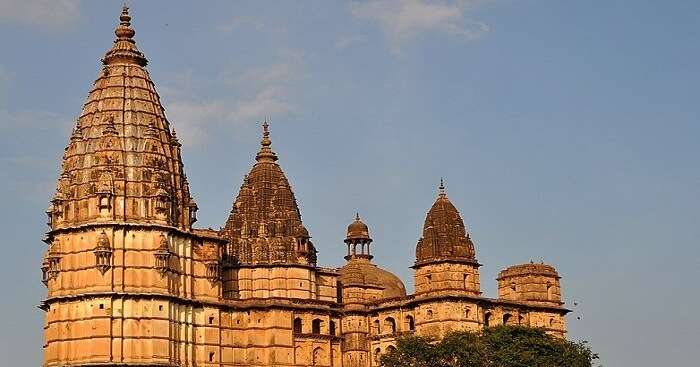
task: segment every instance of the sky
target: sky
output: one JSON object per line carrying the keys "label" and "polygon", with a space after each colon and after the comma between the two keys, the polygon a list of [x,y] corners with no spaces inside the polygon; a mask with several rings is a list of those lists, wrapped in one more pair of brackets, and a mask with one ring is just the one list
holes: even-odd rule
{"label": "sky", "polygon": [[[442,177],[475,242],[485,296],[496,297],[496,274],[509,265],[535,260],[555,265],[561,275],[565,301],[573,311],[568,317],[569,339],[588,340],[604,366],[688,366],[697,364],[700,261],[700,102],[700,1],[393,0],[366,1],[130,1],[137,43],[150,62],[148,67],[171,123],[183,144],[183,156],[202,227],[221,227],[259,146],[261,120],[270,118],[273,147],[294,189],[306,225],[319,252],[319,263],[335,267],[343,264],[345,230],[358,210],[374,237],[375,262],[399,275],[411,291],[415,246]],[[3,240],[0,261],[0,359],[13,366],[38,366],[41,362],[43,312],[36,307],[47,292],[40,280],[46,207],[55,188],[62,153],[73,124],[100,69],[100,59],[113,42],[121,1],[0,0],[0,197]]]}

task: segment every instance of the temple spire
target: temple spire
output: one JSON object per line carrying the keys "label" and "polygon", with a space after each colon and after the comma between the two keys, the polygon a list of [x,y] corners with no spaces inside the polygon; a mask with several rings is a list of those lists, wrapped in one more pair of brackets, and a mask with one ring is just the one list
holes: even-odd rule
{"label": "temple spire", "polygon": [[117,37],[111,49],[106,54],[103,60],[104,65],[108,65],[118,63],[136,64],[142,66],[146,66],[148,62],[143,54],[138,50],[134,38],[135,32],[131,25],[131,18],[128,6],[125,4],[119,17],[120,21],[114,32]]}
{"label": "temple spire", "polygon": [[259,151],[256,156],[256,162],[274,162],[278,160],[278,158],[271,148],[271,142],[269,128],[269,124],[266,118],[262,124],[263,130],[263,136],[261,142],[261,147]]}

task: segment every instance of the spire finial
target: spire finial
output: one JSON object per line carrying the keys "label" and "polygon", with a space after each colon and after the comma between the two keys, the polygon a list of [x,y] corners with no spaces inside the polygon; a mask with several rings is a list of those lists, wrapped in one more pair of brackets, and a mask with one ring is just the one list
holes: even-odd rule
{"label": "spire finial", "polygon": [[445,188],[444,184],[444,180],[441,176],[439,190],[439,195],[442,196],[446,196]]}
{"label": "spire finial", "polygon": [[270,147],[271,143],[268,120],[269,119],[265,118],[262,125],[263,129],[263,136],[261,142],[261,147],[260,151],[256,154],[256,161],[261,162],[273,162],[278,159],[276,155]]}
{"label": "spire finial", "polygon": [[117,37],[111,49],[106,54],[102,62],[106,65],[118,62],[137,64],[141,66],[146,66],[147,61],[143,54],[137,49],[134,39],[135,32],[133,28],[131,28],[131,17],[129,13],[129,8],[127,3],[125,1],[119,19],[119,23],[114,32]]}
{"label": "spire finial", "polygon": [[359,212],[356,212],[356,215],[355,219],[356,221],[360,221],[360,219]]}

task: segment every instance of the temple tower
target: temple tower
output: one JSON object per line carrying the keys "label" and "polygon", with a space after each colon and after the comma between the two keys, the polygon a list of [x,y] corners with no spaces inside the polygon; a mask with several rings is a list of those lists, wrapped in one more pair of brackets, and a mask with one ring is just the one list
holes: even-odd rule
{"label": "temple tower", "polygon": [[[49,291],[41,306],[46,312],[44,354],[44,366],[121,365],[164,365],[184,361],[192,364],[196,355],[191,334],[183,330],[183,325],[191,325],[198,312],[187,299],[197,296],[202,300],[218,300],[219,287],[215,272],[219,256],[217,239],[204,239],[193,232],[192,225],[196,220],[197,206],[191,196],[180,156],[180,145],[166,118],[158,95],[146,69],[147,59],[137,48],[128,8],[124,6],[115,33],[116,39],[102,61],[102,67],[77,120],[64,154],[56,191],[47,210],[49,230],[45,239],[49,249],[42,268],[43,280]],[[205,253],[212,265],[210,274],[193,250]]]}
{"label": "temple tower", "polygon": [[435,295],[447,293],[455,293],[480,296],[479,264],[476,259],[474,245],[459,213],[447,196],[444,185],[441,179],[438,197],[427,214],[423,230],[423,235],[416,246],[415,279],[416,295]]}
{"label": "temple tower", "polygon": [[[480,296],[479,264],[476,259],[474,245],[459,213],[446,194],[444,184],[441,179],[438,197],[427,214],[423,229],[423,236],[419,239],[416,249],[416,261],[413,266],[415,279],[416,299],[422,300],[414,313],[418,332],[425,335],[440,336],[451,330],[477,329],[480,325],[479,312],[473,301]],[[453,297],[454,302],[445,302],[444,299]]]}

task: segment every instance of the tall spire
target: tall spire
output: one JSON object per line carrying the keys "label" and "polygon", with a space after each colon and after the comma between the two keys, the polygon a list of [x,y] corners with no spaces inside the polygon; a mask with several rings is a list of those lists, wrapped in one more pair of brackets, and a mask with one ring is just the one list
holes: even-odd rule
{"label": "tall spire", "polygon": [[104,64],[87,97],[64,155],[60,177],[50,213],[51,228],[56,229],[112,221],[159,224],[189,229],[196,218],[196,205],[191,197],[183,166],[179,144],[172,134],[155,86],[144,66],[147,62],[135,46],[128,8],[124,7],[115,33],[117,38],[103,60]]}
{"label": "tall spire", "polygon": [[142,66],[146,66],[148,61],[142,53],[138,50],[134,38],[135,32],[133,28],[131,28],[131,17],[129,14],[129,8],[124,4],[120,17],[120,23],[116,28],[114,33],[117,37],[112,47],[105,55],[103,62],[106,65],[117,63],[130,63]]}
{"label": "tall spire", "polygon": [[269,128],[269,124],[266,118],[262,124],[263,130],[263,136],[261,142],[261,147],[259,151],[256,156],[256,162],[274,162],[278,160],[278,158],[271,148],[271,142]]}

